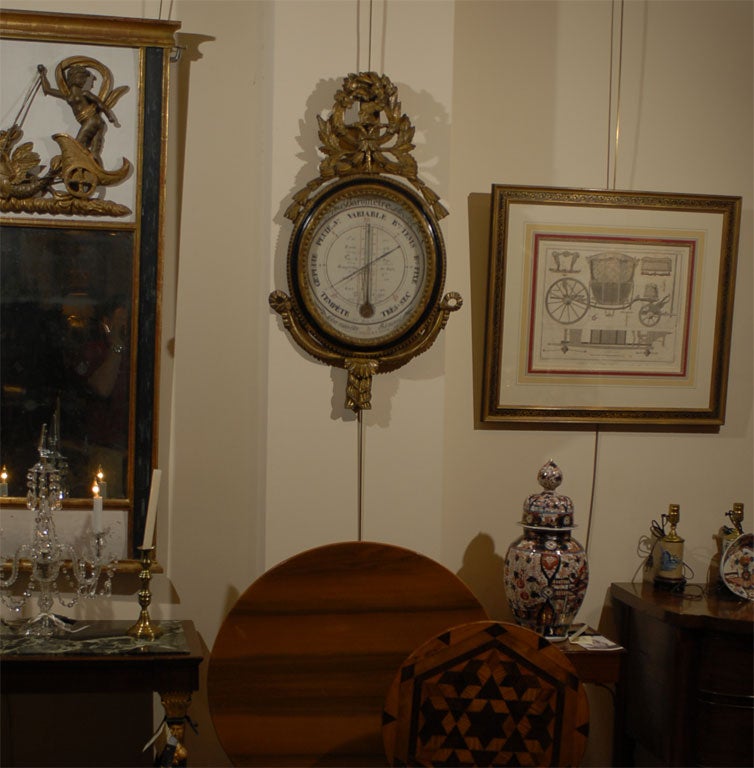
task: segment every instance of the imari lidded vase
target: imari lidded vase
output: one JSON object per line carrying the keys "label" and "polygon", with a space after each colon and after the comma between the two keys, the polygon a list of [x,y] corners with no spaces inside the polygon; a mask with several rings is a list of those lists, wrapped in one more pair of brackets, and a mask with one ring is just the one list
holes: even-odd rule
{"label": "imari lidded vase", "polygon": [[588,568],[585,550],[570,534],[574,526],[573,504],[570,497],[556,493],[556,489],[562,482],[562,472],[554,462],[550,461],[539,470],[538,481],[543,490],[528,497],[523,504],[523,535],[511,544],[505,557],[504,578],[506,595],[516,622],[551,639],[564,639],[584,599],[588,582]]}

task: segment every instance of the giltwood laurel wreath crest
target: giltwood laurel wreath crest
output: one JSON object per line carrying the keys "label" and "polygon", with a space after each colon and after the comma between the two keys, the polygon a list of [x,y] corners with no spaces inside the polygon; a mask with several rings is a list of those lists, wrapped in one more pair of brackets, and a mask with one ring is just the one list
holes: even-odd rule
{"label": "giltwood laurel wreath crest", "polygon": [[[294,201],[284,213],[287,218],[295,220],[312,194],[323,184],[335,178],[358,174],[390,174],[404,177],[420,192],[438,220],[449,214],[439,201],[439,196],[423,183],[417,173],[417,164],[411,153],[414,148],[413,139],[415,130],[406,114],[402,114],[397,88],[387,76],[371,72],[350,74],[344,79],[342,88],[336,92],[330,116],[326,120],[318,116],[320,147],[325,156],[319,167],[320,175],[292,197]],[[347,123],[347,113],[358,104],[358,120]]]}

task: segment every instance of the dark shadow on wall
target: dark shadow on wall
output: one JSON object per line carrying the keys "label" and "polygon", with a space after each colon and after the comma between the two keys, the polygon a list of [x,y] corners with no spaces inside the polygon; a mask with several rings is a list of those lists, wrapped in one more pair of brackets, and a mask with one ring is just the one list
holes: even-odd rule
{"label": "dark shadow on wall", "polygon": [[182,196],[184,185],[189,106],[190,83],[192,66],[203,59],[204,55],[200,48],[203,44],[215,42],[215,37],[206,35],[179,33],[176,36],[177,47],[176,51],[175,72],[170,101],[170,139],[175,144],[171,148],[171,158],[174,162],[175,190],[176,199],[173,203],[176,213],[176,232],[180,233],[182,208]]}
{"label": "dark shadow on wall", "polygon": [[486,315],[487,307],[487,289],[489,266],[491,207],[492,193],[471,193],[468,197],[470,284],[471,293],[470,302],[472,329],[472,336],[474,419],[475,428],[485,428],[490,426],[482,423],[480,418],[481,410],[482,384],[484,357]]}
{"label": "dark shadow on wall", "polygon": [[514,622],[505,594],[503,577],[504,557],[496,553],[494,540],[487,534],[479,533],[468,545],[464,554],[463,564],[457,575],[472,591],[493,620]]}

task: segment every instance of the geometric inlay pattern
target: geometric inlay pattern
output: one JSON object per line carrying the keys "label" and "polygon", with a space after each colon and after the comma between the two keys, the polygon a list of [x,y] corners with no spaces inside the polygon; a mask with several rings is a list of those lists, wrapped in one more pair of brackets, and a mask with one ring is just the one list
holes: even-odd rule
{"label": "geometric inlay pattern", "polygon": [[585,692],[570,661],[559,649],[533,631],[516,625],[498,622],[482,621],[456,627],[427,642],[410,655],[397,674],[387,696],[383,721],[383,739],[389,762],[395,766],[563,766],[578,765],[585,749],[588,732],[588,705]]}

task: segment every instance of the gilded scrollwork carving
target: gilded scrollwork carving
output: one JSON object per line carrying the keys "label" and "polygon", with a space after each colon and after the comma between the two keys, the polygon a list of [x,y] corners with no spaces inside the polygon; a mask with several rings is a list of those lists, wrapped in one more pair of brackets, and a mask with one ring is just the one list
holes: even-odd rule
{"label": "gilded scrollwork carving", "polygon": [[[129,90],[128,86],[113,87],[112,73],[103,63],[85,56],[71,56],[59,62],[55,71],[55,87],[50,83],[45,65],[37,66],[38,76],[27,94],[12,127],[0,131],[0,213],[34,213],[51,215],[124,216],[132,212],[127,206],[95,196],[98,189],[122,183],[132,172],[131,162],[123,157],[120,167],[109,170],[104,167],[102,159],[107,119],[113,126],[120,127],[114,109],[120,98]],[[35,99],[40,94],[61,99],[68,104],[79,127],[75,137],[63,132],[51,134],[61,153],[53,156],[45,168],[31,141],[23,142],[23,124]],[[97,75],[101,82],[97,93],[92,89]]]}
{"label": "gilded scrollwork carving", "polygon": [[299,346],[312,356],[324,363],[343,367],[342,356],[324,347],[320,341],[313,339],[309,333],[303,328],[297,317],[291,298],[284,291],[276,290],[270,294],[268,301],[272,309],[280,315],[284,325]]}
{"label": "gilded scrollwork carving", "polygon": [[[295,220],[313,193],[324,183],[338,177],[360,174],[390,174],[406,178],[422,195],[438,220],[449,214],[435,193],[419,178],[417,164],[411,153],[414,148],[413,139],[415,130],[406,114],[402,113],[397,88],[387,76],[372,72],[363,72],[356,74],[350,74],[344,79],[342,88],[336,92],[332,109],[328,119],[317,116],[321,145],[320,150],[325,156],[319,167],[320,176],[309,183],[293,197],[294,201],[284,213],[287,218]],[[348,117],[356,107],[358,119],[349,122]]]}
{"label": "gilded scrollwork carving", "polygon": [[185,746],[185,726],[187,722],[195,729],[194,725],[188,715],[188,711],[191,701],[191,694],[183,691],[166,691],[161,693],[161,700],[165,713],[165,721],[168,731],[167,745],[163,746],[163,752],[167,748],[172,754],[171,765],[176,766],[186,766],[189,752]]}
{"label": "gilded scrollwork carving", "polygon": [[318,340],[312,338],[297,321],[290,297],[282,291],[276,290],[269,295],[269,303],[272,309],[280,315],[284,326],[293,337],[297,344],[313,357],[324,363],[344,368],[348,374],[346,389],[345,407],[357,412],[371,409],[371,383],[374,375],[395,370],[406,364],[412,358],[428,350],[445,327],[451,313],[460,309],[463,303],[461,295],[456,292],[448,292],[439,303],[433,321],[413,343],[390,354],[382,354],[377,358],[346,358],[335,352],[328,351]]}
{"label": "gilded scrollwork carving", "polygon": [[446,327],[450,314],[460,309],[463,303],[461,295],[456,292],[448,292],[438,304],[437,311],[433,316],[432,322],[425,327],[422,333],[409,348],[401,349],[393,354],[385,355],[381,358],[379,372],[385,372],[397,369],[405,364],[412,358],[426,351],[432,346],[442,330]]}
{"label": "gilded scrollwork carving", "polygon": [[371,388],[372,376],[378,372],[379,365],[377,360],[355,359],[347,359],[344,361],[348,376],[345,406],[355,412],[371,409]]}

